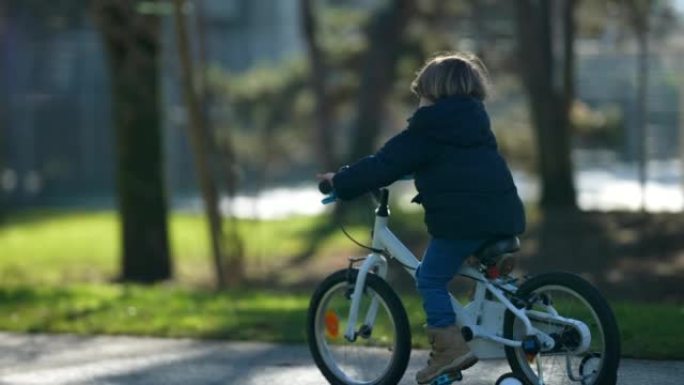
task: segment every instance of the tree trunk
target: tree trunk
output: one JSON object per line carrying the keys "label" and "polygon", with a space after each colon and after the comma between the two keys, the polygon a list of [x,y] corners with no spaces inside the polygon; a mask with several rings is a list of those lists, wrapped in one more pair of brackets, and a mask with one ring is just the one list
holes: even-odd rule
{"label": "tree trunk", "polygon": [[641,201],[640,208],[642,213],[646,211],[646,194],[648,151],[648,137],[647,133],[648,123],[648,95],[649,50],[649,19],[652,9],[652,0],[639,1],[627,1],[632,15],[632,22],[638,45],[637,100],[637,111],[638,171],[638,175],[641,188]]}
{"label": "tree trunk", "polygon": [[316,143],[316,153],[322,169],[330,171],[334,170],[338,167],[335,155],[336,153],[333,143],[331,108],[333,102],[329,97],[326,88],[326,81],[328,73],[325,63],[324,55],[317,41],[317,25],[312,6],[312,0],[300,0],[300,9],[302,24],[302,31],[305,39],[311,76],[310,80],[316,100],[315,115],[315,125],[314,136]]}
{"label": "tree trunk", "polygon": [[[5,170],[5,136],[7,131],[6,127],[8,123],[7,110],[9,104],[7,95],[8,91],[6,88],[0,91],[0,224],[2,224],[5,215],[7,195],[3,182]],[[9,6],[4,2],[0,4],[0,55],[4,55],[7,49],[6,31],[8,27]],[[7,85],[6,78],[9,71],[5,68],[5,59],[0,59],[0,82]]]}
{"label": "tree trunk", "polygon": [[572,129],[572,123],[569,118],[571,114],[572,107],[575,97],[575,51],[574,47],[576,32],[575,11],[578,0],[565,0],[562,7],[563,33],[563,88],[563,108],[568,119],[568,127]]}
{"label": "tree trunk", "polygon": [[142,15],[135,10],[139,2],[134,0],[100,0],[95,3],[97,16],[108,55],[113,95],[113,111],[116,133],[118,198],[123,240],[122,281],[153,282],[170,278],[172,274],[172,266],[169,254],[167,227],[167,205],[165,193],[161,132],[160,125],[159,70],[158,63],[160,50],[159,29],[159,17],[150,15]]}
{"label": "tree trunk", "polygon": [[378,12],[372,19],[368,28],[368,48],[365,54],[363,71],[362,70],[357,109],[358,113],[355,126],[355,132],[352,139],[351,160],[356,160],[374,152],[384,116],[384,109],[386,100],[392,88],[396,75],[396,65],[402,45],[402,36],[411,16],[414,12],[415,0],[392,0],[388,6]]}
{"label": "tree trunk", "polygon": [[[196,21],[198,32],[198,50],[200,89],[199,99],[202,110],[202,117],[206,127],[204,131],[206,136],[210,154],[213,155],[213,163],[217,166],[211,170],[217,181],[223,176],[223,180],[228,197],[232,199],[237,193],[238,181],[235,152],[230,135],[224,135],[224,142],[221,148],[222,154],[212,136],[213,131],[210,111],[215,99],[207,78],[208,60],[209,54],[206,39],[207,33],[203,0],[195,0],[196,11]],[[229,206],[222,225],[220,236],[224,278],[228,286],[236,286],[244,281],[244,247],[243,240],[238,229],[237,219],[234,217],[232,207]]]}
{"label": "tree trunk", "polygon": [[487,61],[485,50],[486,41],[485,36],[485,30],[483,6],[482,2],[479,0],[467,0],[470,8],[472,21],[475,46],[475,53],[485,64]]}
{"label": "tree trunk", "polygon": [[[684,119],[680,117],[678,124],[679,132],[679,150],[680,172],[680,185],[682,194],[684,195]],[[684,82],[679,82],[679,92],[678,103],[680,114],[684,111]]]}
{"label": "tree trunk", "polygon": [[[541,195],[540,204],[542,208],[576,208],[574,183],[570,153],[570,127],[569,110],[573,99],[574,63],[574,51],[573,47],[574,33],[574,0],[567,0],[563,12],[565,23],[562,39],[553,39],[552,26],[552,12],[550,0],[516,0],[516,13],[521,72],[528,93],[532,119],[535,128],[538,153],[538,164],[541,183]],[[555,60],[554,52],[563,52],[563,59]],[[563,47],[559,50],[553,45],[559,41],[563,41]]]}
{"label": "tree trunk", "polygon": [[637,140],[638,146],[637,150],[638,176],[641,188],[641,202],[640,206],[642,213],[646,211],[646,185],[647,181],[648,143],[648,137],[647,133],[648,123],[648,107],[647,103],[649,62],[649,38],[650,24],[649,19],[654,7],[655,0],[624,0],[623,6],[625,4],[628,14],[628,18],[632,29],[636,37],[638,46],[638,60],[636,108],[637,110]]}
{"label": "tree trunk", "polygon": [[639,145],[638,152],[638,168],[639,180],[641,188],[641,202],[640,207],[642,212],[646,212],[646,189],[647,177],[648,147],[648,137],[647,133],[648,121],[647,117],[648,111],[647,99],[648,83],[648,66],[649,54],[648,31],[646,30],[638,33],[639,56],[638,67],[637,111],[638,119],[638,141]]}
{"label": "tree trunk", "polygon": [[[220,214],[218,190],[211,171],[210,160],[211,148],[205,120],[196,91],[195,83],[193,78],[194,72],[186,21],[184,13],[184,0],[174,0],[174,17],[176,25],[176,37],[181,68],[182,87],[189,120],[189,124],[186,125],[194,155],[197,174],[204,201],[205,211],[208,221],[211,245],[217,284],[221,288],[229,285],[233,286],[239,284],[238,279],[242,277],[242,272],[228,271],[226,269],[242,269],[241,264],[235,263],[226,264],[223,253],[224,247],[222,240],[222,219]],[[230,273],[231,281],[226,277]]]}

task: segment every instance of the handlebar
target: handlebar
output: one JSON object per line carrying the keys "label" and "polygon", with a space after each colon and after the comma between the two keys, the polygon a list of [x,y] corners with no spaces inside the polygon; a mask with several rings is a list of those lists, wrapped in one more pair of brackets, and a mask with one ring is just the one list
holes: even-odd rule
{"label": "handlebar", "polygon": [[333,192],[333,187],[329,180],[323,180],[319,182],[318,188],[319,190],[322,194],[327,195]]}
{"label": "handlebar", "polygon": [[[319,182],[318,189],[322,194],[327,195],[322,201],[323,205],[327,204],[334,203],[337,199],[332,183],[328,180],[322,180]],[[382,206],[386,207],[388,200],[388,189],[380,189],[372,190],[371,193],[377,201],[379,201]],[[399,179],[402,180],[412,180],[414,175],[409,174]]]}
{"label": "handlebar", "polygon": [[326,180],[323,180],[319,182],[318,188],[320,192],[327,196],[320,202],[325,205],[333,203],[338,199],[334,191],[334,189],[330,181]]}

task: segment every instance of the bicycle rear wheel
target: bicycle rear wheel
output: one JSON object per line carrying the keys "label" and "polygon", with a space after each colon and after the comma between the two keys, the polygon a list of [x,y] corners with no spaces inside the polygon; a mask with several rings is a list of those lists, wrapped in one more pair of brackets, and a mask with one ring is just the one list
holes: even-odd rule
{"label": "bicycle rear wheel", "polygon": [[[516,297],[529,300],[528,315],[533,326],[550,335],[554,339],[556,347],[549,351],[542,351],[534,357],[528,357],[521,348],[505,347],[506,357],[514,373],[534,385],[539,384],[540,370],[544,385],[608,385],[615,384],[619,362],[620,348],[619,332],[615,318],[607,302],[591,284],[575,274],[558,272],[539,275],[524,282],[516,293]],[[507,310],[504,320],[504,337],[512,339],[521,340],[526,336],[523,322]],[[554,310],[561,317],[579,321],[586,326],[590,335],[590,341],[582,342],[582,333],[568,323],[558,322],[543,315],[553,315]],[[541,316],[533,316],[529,311],[536,312]]]}
{"label": "bicycle rear wheel", "polygon": [[[386,385],[398,383],[407,368],[411,347],[411,338],[408,320],[404,307],[395,293],[385,281],[373,274],[368,274],[360,305],[358,319],[354,328],[358,335],[353,342],[344,337],[351,303],[351,297],[358,272],[357,270],[341,270],[331,275],[322,282],[312,297],[308,313],[307,330],[308,344],[316,365],[332,385]],[[377,316],[371,328],[364,324],[366,313],[374,297],[378,301]]]}

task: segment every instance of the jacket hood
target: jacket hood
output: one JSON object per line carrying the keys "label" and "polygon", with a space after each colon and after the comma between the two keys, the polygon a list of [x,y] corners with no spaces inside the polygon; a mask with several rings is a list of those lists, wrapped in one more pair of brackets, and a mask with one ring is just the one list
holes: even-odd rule
{"label": "jacket hood", "polygon": [[419,130],[433,139],[461,147],[490,146],[496,147],[496,142],[490,128],[490,121],[483,104],[480,100],[467,96],[456,95],[438,100],[432,105],[419,108],[409,120],[409,128]]}

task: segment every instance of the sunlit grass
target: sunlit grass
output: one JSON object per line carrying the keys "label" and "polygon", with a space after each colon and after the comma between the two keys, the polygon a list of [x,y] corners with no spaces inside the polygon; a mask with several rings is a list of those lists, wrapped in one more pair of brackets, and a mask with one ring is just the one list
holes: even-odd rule
{"label": "sunlit grass", "polygon": [[[215,292],[161,285],[146,287],[132,285],[85,284],[61,287],[41,288],[26,286],[0,286],[0,330],[23,332],[46,332],[86,334],[111,334],[144,335],[166,337],[217,338],[235,340],[252,340],[295,343],[304,343],[306,315],[310,294],[306,292],[294,293],[260,290],[234,290]],[[684,350],[680,344],[684,339],[684,307],[678,305],[631,303],[613,303],[621,330],[623,356],[659,359],[684,359]],[[402,298],[411,324],[414,347],[427,348],[428,344],[423,330],[424,316],[420,301],[414,294]],[[340,311],[340,317],[347,317],[344,312]]]}
{"label": "sunlit grass", "polygon": [[89,212],[85,213],[73,212],[66,214],[56,213],[30,213],[9,217],[0,228],[0,279],[3,283],[14,282],[35,282],[48,283],[96,280],[115,276],[119,251],[119,228],[113,212]]}
{"label": "sunlit grass", "polygon": [[[290,293],[250,289],[215,292],[206,289],[213,281],[206,226],[201,215],[174,213],[170,216],[170,236],[177,279],[171,284],[151,286],[119,285],[107,283],[118,274],[119,256],[119,230],[116,215],[113,211],[83,212],[50,211],[13,214],[0,225],[0,330],[31,332],[64,332],[86,334],[125,334],[176,337],[243,339],[299,343],[304,341],[304,327],[310,292]],[[676,304],[656,304],[618,302],[613,304],[622,334],[622,350],[625,356],[662,359],[684,359],[684,327],[684,306]],[[286,269],[292,259],[308,250],[312,239],[320,229],[328,225],[326,216],[300,217],[277,221],[240,220],[239,228],[245,242],[248,271],[255,277],[274,269]],[[414,346],[427,347],[423,328],[424,316],[420,300],[413,295],[403,298],[411,322]],[[339,232],[318,232],[322,239],[313,254],[352,253],[359,251]],[[410,235],[423,230],[419,214],[402,214],[393,216],[396,230]],[[368,239],[368,226],[362,224],[347,227],[360,240]]]}
{"label": "sunlit grass", "polygon": [[0,287],[0,315],[0,329],[24,332],[65,332],[81,334],[121,334],[178,337],[248,339],[287,342],[301,342],[304,337],[302,324],[309,297],[305,295],[272,292],[230,291],[218,293],[163,286],[145,287],[126,285],[98,285],[93,284],[56,288]]}
{"label": "sunlit grass", "polygon": [[[30,282],[44,284],[58,284],[80,282],[100,282],[113,280],[119,272],[120,248],[118,219],[114,211],[76,212],[49,211],[14,214],[0,224],[0,282],[18,284]],[[296,217],[285,220],[258,221],[254,220],[239,220],[238,227],[244,242],[245,258],[248,270],[267,272],[271,269],[280,267],[291,258],[306,252],[317,230],[328,225],[326,216],[313,217]],[[206,222],[201,215],[178,213],[172,213],[169,220],[170,241],[177,281],[182,283],[210,285],[213,281],[211,260]],[[337,231],[324,233],[316,253],[325,253],[334,250],[353,250],[354,246]],[[361,237],[368,230],[362,226],[352,226],[350,230]]]}

